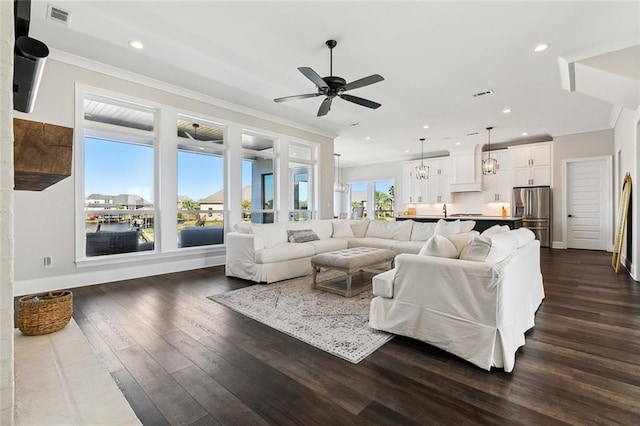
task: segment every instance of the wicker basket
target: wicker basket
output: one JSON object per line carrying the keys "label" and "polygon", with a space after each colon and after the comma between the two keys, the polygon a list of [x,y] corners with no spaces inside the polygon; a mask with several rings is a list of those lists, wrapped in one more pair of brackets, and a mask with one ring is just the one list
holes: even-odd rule
{"label": "wicker basket", "polygon": [[[73,296],[70,290],[52,292],[35,294],[24,296],[19,299],[18,312],[18,327],[23,334],[28,335],[43,335],[57,331],[65,327],[70,320],[73,312]],[[37,301],[33,299],[37,297]]]}

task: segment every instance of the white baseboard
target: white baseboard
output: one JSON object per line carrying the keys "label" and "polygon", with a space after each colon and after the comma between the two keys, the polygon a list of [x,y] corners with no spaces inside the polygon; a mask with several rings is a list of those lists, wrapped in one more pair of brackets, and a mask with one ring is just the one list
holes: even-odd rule
{"label": "white baseboard", "polygon": [[224,265],[226,258],[225,254],[208,257],[198,257],[191,259],[183,259],[172,261],[167,261],[151,265],[138,265],[107,270],[82,272],[78,273],[14,282],[14,297],[29,294],[55,290],[66,289],[123,280],[183,271],[215,266]]}
{"label": "white baseboard", "polygon": [[552,244],[552,248],[555,249],[566,249],[566,247],[563,241],[553,241]]}

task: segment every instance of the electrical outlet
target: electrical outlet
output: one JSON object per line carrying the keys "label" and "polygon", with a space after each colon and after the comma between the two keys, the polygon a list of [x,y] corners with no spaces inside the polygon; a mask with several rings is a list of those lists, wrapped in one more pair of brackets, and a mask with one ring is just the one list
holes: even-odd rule
{"label": "electrical outlet", "polygon": [[43,260],[43,264],[45,269],[49,269],[53,268],[52,259],[52,257],[50,256],[45,256]]}

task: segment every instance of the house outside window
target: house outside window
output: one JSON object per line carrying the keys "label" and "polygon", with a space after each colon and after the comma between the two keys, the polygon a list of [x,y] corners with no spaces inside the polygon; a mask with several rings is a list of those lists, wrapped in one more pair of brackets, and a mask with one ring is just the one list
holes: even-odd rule
{"label": "house outside window", "polygon": [[216,123],[181,115],[178,115],[177,124],[178,143],[177,148],[177,235],[179,248],[223,244],[225,202],[224,179],[224,127]]}
{"label": "house outside window", "polygon": [[248,130],[243,130],[242,139],[243,152],[242,157],[242,202],[243,222],[260,223],[275,223],[275,207],[277,203],[277,193],[274,186],[275,178],[274,168],[275,160],[275,137]]}
{"label": "house outside window", "polygon": [[156,113],[154,109],[137,104],[86,94],[83,99],[82,181],[81,193],[83,216],[82,229],[84,238],[77,240],[81,246],[78,251],[80,258],[141,252],[154,250],[156,237],[155,228],[156,209],[154,176],[155,172],[154,154]]}

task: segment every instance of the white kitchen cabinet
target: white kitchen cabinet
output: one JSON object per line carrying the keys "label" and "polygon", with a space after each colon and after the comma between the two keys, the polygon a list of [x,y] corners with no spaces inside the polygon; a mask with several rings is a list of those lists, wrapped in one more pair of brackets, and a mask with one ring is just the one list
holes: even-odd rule
{"label": "white kitchen cabinet", "polygon": [[429,167],[429,179],[416,179],[415,174],[416,167],[422,164],[420,160],[409,161],[403,163],[403,192],[402,201],[406,204],[451,202],[451,196],[449,179],[450,163],[450,159],[447,157],[443,158],[424,159],[424,165]]}
{"label": "white kitchen cabinet", "polygon": [[[483,182],[482,186],[485,198],[485,202],[491,202],[510,203],[512,189],[511,178],[511,156],[508,150],[491,151],[491,157],[497,160],[498,164],[496,174],[483,175]],[[485,159],[488,157],[488,152],[484,152],[482,158]]]}
{"label": "white kitchen cabinet", "polygon": [[538,143],[540,144],[523,145],[510,148],[512,164],[512,179],[514,187],[521,186],[544,186],[551,185],[551,157],[552,147],[551,143]]}

